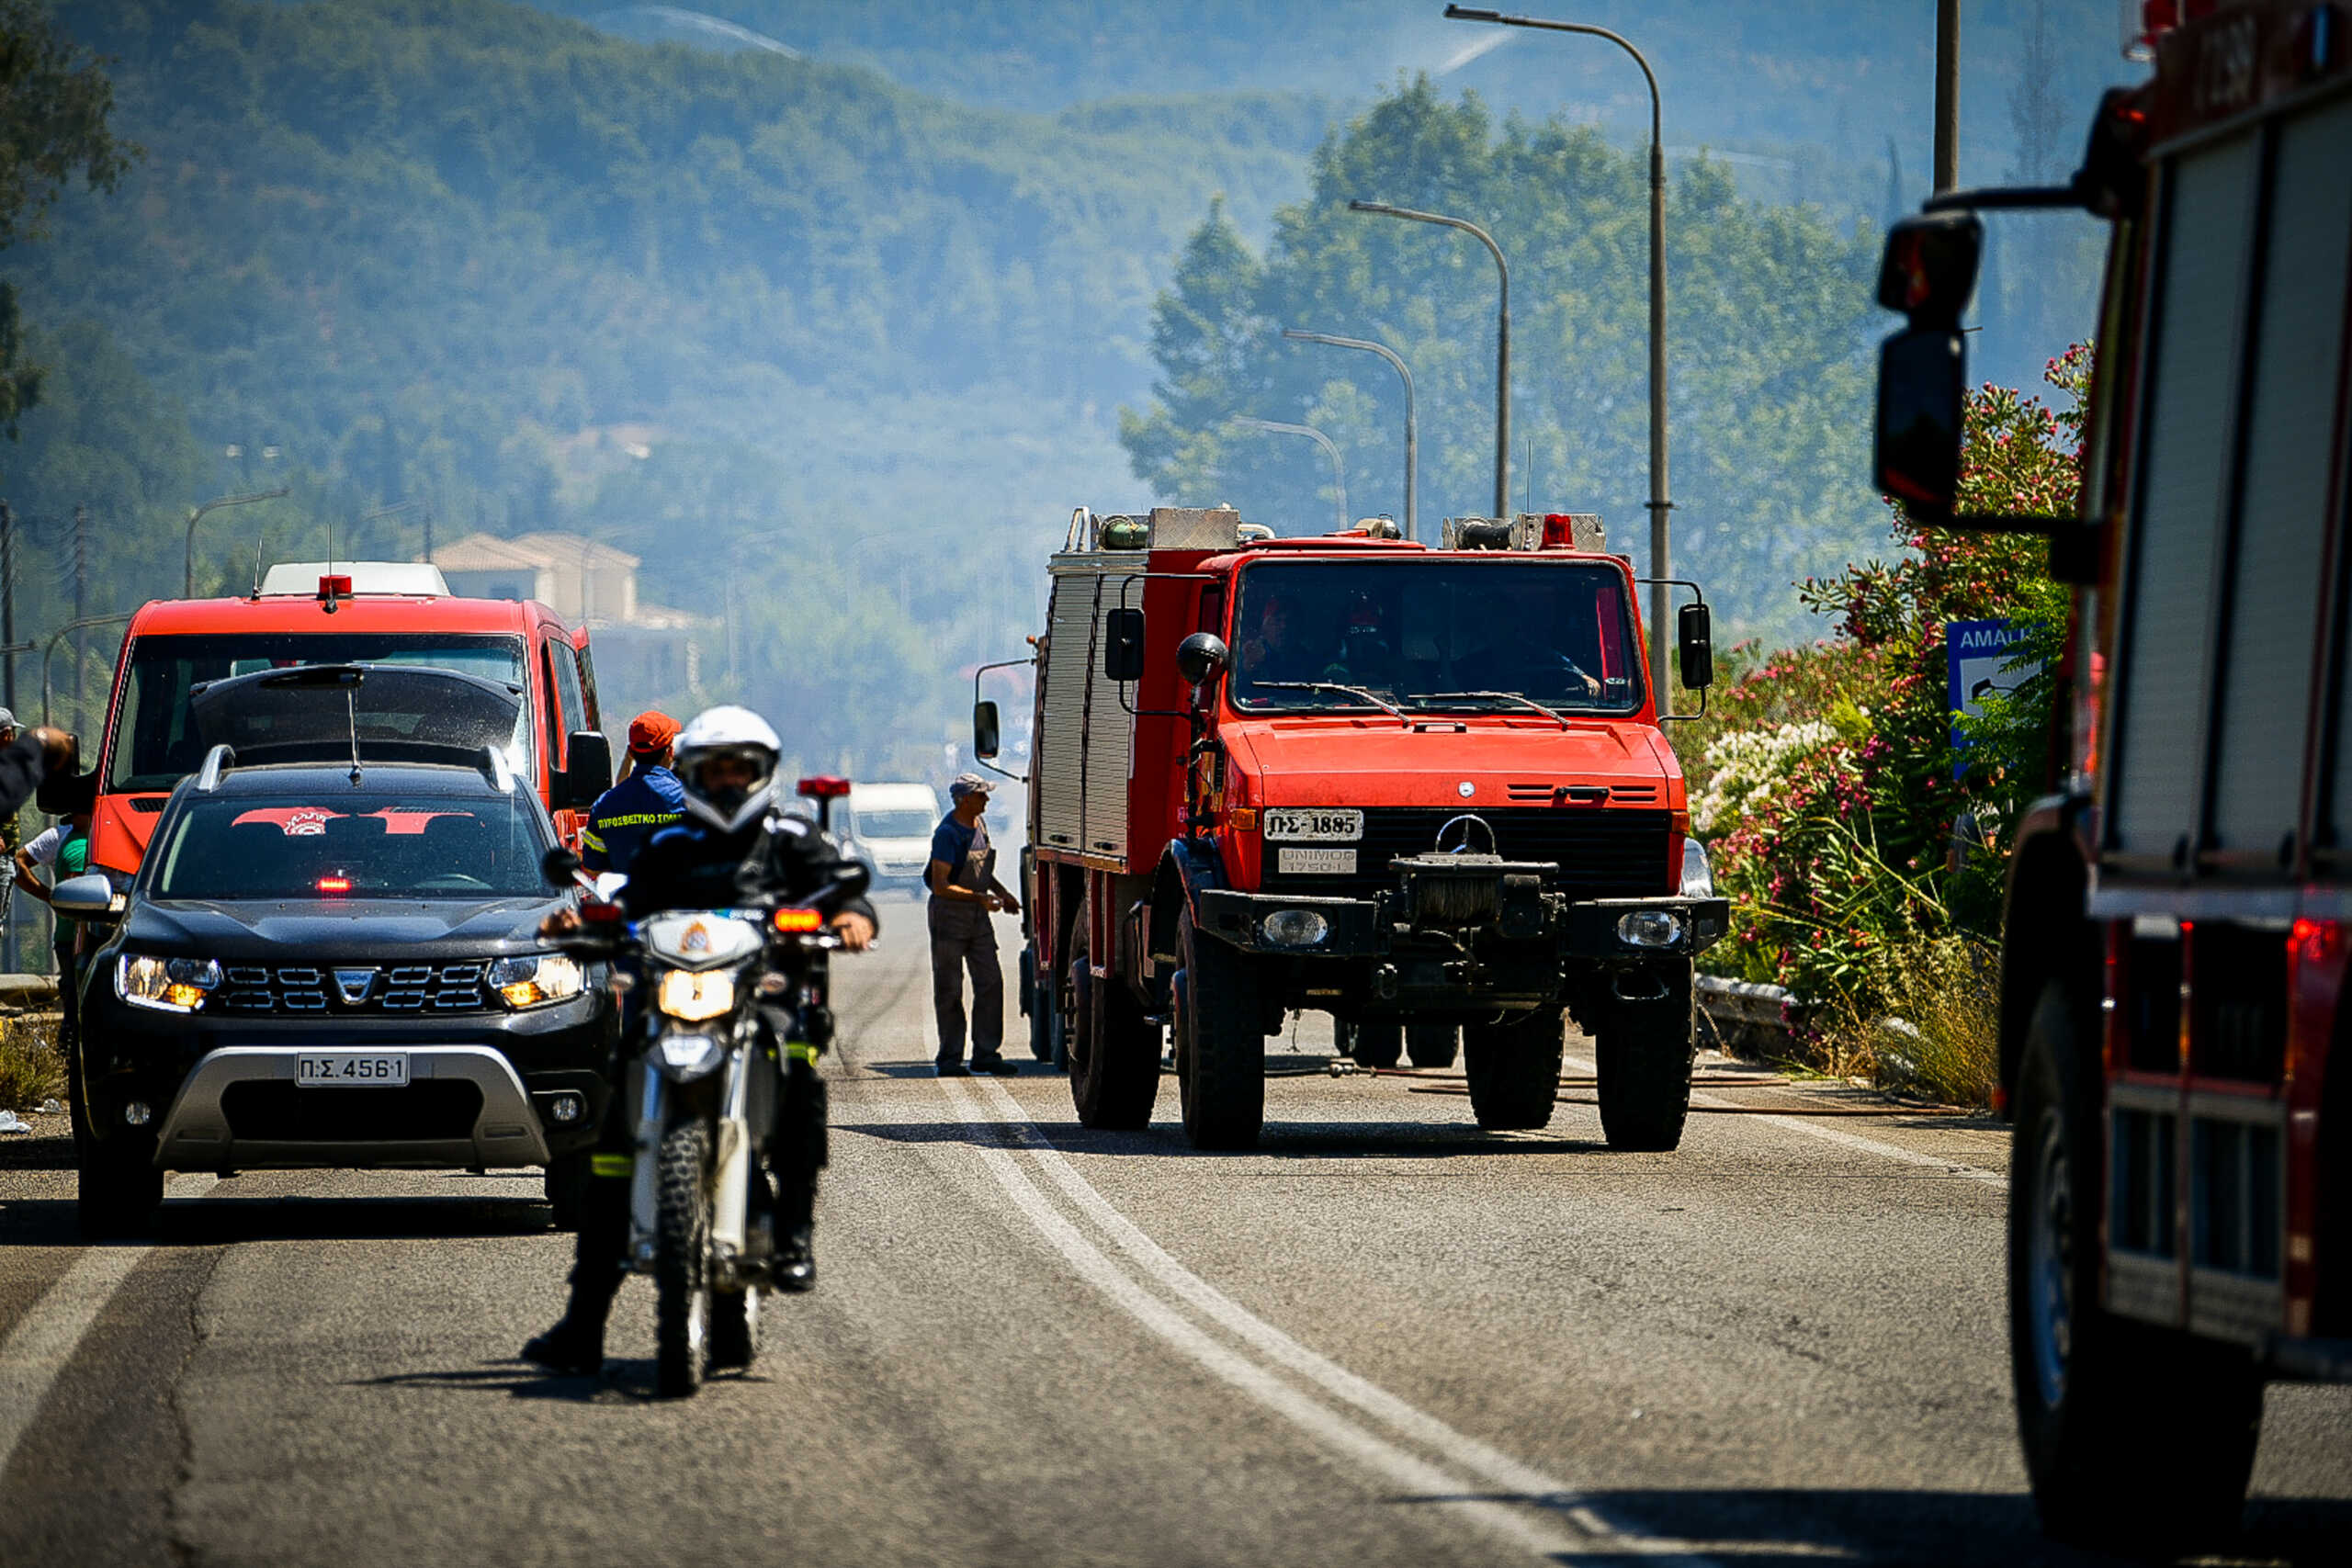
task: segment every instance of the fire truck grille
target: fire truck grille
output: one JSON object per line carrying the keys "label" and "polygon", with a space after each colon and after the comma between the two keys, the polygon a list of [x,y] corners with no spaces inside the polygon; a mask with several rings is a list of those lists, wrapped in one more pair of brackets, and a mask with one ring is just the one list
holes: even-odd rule
{"label": "fire truck grille", "polygon": [[[1357,845],[1357,871],[1351,874],[1283,874],[1277,872],[1279,845],[1266,845],[1263,890],[1359,897],[1397,887],[1392,860],[1431,851],[1441,826],[1464,814],[1479,817],[1494,829],[1497,854],[1509,861],[1552,863],[1560,868],[1550,887],[1578,898],[1656,896],[1674,890],[1668,866],[1669,816],[1657,810],[1495,807],[1467,813],[1449,808],[1397,808],[1366,809],[1363,838]],[[1484,851],[1483,835],[1474,834],[1473,850]]]}

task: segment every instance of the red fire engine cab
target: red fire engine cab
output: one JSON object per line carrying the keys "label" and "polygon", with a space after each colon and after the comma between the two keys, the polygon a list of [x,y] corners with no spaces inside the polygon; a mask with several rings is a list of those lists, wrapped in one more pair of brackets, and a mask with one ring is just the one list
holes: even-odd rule
{"label": "red fire engine cab", "polygon": [[[2352,943],[2352,535],[2346,528],[2352,285],[2352,41],[2343,7],[2301,0],[2194,0],[2146,6],[2154,79],[2103,101],[2081,170],[2063,187],[1948,193],[1891,232],[1879,298],[1912,319],[1882,352],[1877,477],[1921,522],[2048,534],[2053,572],[2076,585],[2073,636],[2053,728],[2052,792],[2019,826],[2009,876],[2000,998],[2001,1080],[2014,1123],[2009,1260],[2013,1383],[2030,1482],[2045,1528],[2066,1537],[2177,1542],[2234,1522],[2249,1479],[2267,1379],[2352,1381],[2352,1013],[2341,1008]],[[1973,288],[1984,209],[2085,209],[2111,224],[2079,517],[1954,517],[1965,373],[1959,317]]]}
{"label": "red fire engine cab", "polygon": [[[1693,1051],[1691,960],[1727,926],[1690,828],[1681,773],[1658,728],[1629,566],[1605,550],[1598,518],[1563,514],[1451,524],[1441,550],[1400,540],[1382,523],[1324,537],[1274,538],[1228,509],[1157,509],[1141,517],[1076,513],[1051,570],[1050,622],[1036,656],[1025,971],[1043,1052],[1066,1061],[1080,1121],[1105,1129],[1146,1125],[1159,1089],[1163,1021],[1170,1029],[1185,1134],[1199,1147],[1250,1147],[1262,1125],[1264,1042],[1292,1010],[1329,1011],[1359,1060],[1393,1063],[1408,1032],[1418,1060],[1451,1059],[1457,1029],[1476,1118],[1486,1128],[1541,1128],[1553,1112],[1567,1016],[1596,1036],[1602,1119],[1612,1147],[1672,1149],[1684,1125]],[[1682,611],[1681,678],[1695,690],[1712,680],[1706,609],[1697,602]],[[978,753],[995,753],[995,706],[978,705]]]}

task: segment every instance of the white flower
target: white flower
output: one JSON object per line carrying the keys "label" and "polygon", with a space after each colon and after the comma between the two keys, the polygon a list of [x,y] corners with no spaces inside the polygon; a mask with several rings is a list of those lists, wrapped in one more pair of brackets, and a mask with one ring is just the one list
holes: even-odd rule
{"label": "white flower", "polygon": [[1821,720],[1723,735],[1706,749],[1700,762],[1708,783],[1690,806],[1693,827],[1700,834],[1711,836],[1732,826],[1736,819],[1757,815],[1771,801],[1777,785],[1798,766],[1838,740],[1836,728]]}

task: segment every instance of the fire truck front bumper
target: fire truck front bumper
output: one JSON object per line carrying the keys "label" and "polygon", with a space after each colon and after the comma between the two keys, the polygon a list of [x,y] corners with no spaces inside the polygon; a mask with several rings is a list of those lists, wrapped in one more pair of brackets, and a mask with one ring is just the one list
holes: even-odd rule
{"label": "fire truck front bumper", "polygon": [[1562,963],[1638,963],[1665,956],[1692,957],[1727,934],[1728,901],[1720,897],[1657,897],[1573,901],[1510,877],[1500,881],[1491,900],[1450,908],[1408,888],[1398,894],[1351,899],[1204,888],[1196,896],[1196,917],[1203,929],[1249,952],[1303,959],[1384,958],[1435,945],[1461,953],[1475,950],[1538,951]]}

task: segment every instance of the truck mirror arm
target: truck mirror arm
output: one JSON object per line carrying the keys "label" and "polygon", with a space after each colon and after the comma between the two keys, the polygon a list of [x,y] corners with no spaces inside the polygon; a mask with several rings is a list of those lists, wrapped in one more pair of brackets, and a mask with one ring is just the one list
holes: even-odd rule
{"label": "truck mirror arm", "polygon": [[[974,671],[974,705],[976,708],[980,701],[980,682],[983,675],[991,670],[1027,666],[1034,667],[1036,661],[1034,652],[1029,658],[996,661],[980,665]],[[1026,774],[1017,774],[1002,769],[989,760],[974,756],[978,765],[1001,777],[1026,785],[1029,781]]]}

